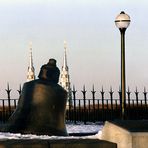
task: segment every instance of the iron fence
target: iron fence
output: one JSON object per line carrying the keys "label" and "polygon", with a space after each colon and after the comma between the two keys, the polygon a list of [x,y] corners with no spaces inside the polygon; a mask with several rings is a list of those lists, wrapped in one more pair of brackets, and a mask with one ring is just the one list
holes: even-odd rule
{"label": "iron fence", "polygon": [[[119,119],[121,118],[121,91],[119,88],[118,94],[118,98],[114,100],[114,92],[111,87],[109,93],[109,98],[105,98],[105,93],[103,89],[99,92],[95,91],[94,86],[93,87],[91,93],[91,97],[90,99],[86,98],[87,91],[86,90],[84,85],[82,92],[81,90],[82,96],[81,100],[77,98],[77,91],[74,86],[72,92],[72,96],[73,97],[68,100],[69,102],[66,108],[66,121],[74,122],[75,123],[80,122],[84,122],[85,125],[88,122],[94,122]],[[139,100],[139,93],[137,89],[137,87],[134,93],[135,94],[135,98],[131,99],[131,93],[129,88],[128,88],[126,101],[125,102],[125,119],[135,120],[144,119],[148,119],[148,105],[147,92],[145,87],[142,93],[143,94],[143,98]],[[9,83],[6,90],[8,98],[6,99],[0,99],[0,121],[4,122],[8,120],[9,116],[13,113],[18,103],[18,99],[11,99],[10,94],[11,94],[11,90],[9,87]],[[96,93],[100,93],[101,97],[100,98],[96,98]],[[21,86],[18,92],[20,96],[21,93]]]}

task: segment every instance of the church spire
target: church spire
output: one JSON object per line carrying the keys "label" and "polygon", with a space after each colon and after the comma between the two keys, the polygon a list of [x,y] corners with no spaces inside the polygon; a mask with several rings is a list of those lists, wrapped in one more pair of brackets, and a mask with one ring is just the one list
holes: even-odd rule
{"label": "church spire", "polygon": [[67,63],[67,52],[66,54],[67,50],[67,44],[65,40],[64,43],[64,51],[63,64],[60,77],[60,85],[67,91],[68,95],[68,101],[67,105],[70,107],[71,106],[72,94],[71,90],[70,81],[69,71]]}
{"label": "church spire", "polygon": [[30,41],[29,47],[29,51],[30,49],[29,54],[29,63],[27,75],[27,82],[31,81],[35,79],[35,70],[33,64],[32,50],[32,44]]}
{"label": "church spire", "polygon": [[67,48],[67,43],[68,42],[64,41],[64,55],[63,64],[63,68],[65,68],[65,70],[68,69],[67,62],[67,56],[66,52]]}

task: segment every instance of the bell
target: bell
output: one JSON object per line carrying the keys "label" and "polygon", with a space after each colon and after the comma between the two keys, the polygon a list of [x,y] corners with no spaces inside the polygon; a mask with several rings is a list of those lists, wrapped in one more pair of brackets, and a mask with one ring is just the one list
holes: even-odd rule
{"label": "bell", "polygon": [[50,59],[48,63],[42,66],[39,75],[39,79],[24,83],[23,89],[19,99],[18,105],[15,111],[10,117],[8,121],[5,125],[3,129],[1,129],[1,131],[6,132],[18,133],[27,134],[48,135],[64,136],[68,136],[65,124],[65,113],[67,98],[67,92],[61,86],[57,84],[59,79],[60,72],[58,68],[56,66],[56,60],[54,59]]}

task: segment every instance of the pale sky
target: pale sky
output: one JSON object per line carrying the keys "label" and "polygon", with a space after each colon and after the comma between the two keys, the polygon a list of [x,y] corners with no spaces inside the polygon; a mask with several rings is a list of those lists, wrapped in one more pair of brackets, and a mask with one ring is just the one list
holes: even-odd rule
{"label": "pale sky", "polygon": [[114,22],[115,18],[121,11],[125,11],[131,18],[131,23],[126,32],[126,80],[127,86],[130,86],[132,91],[134,91],[136,86],[142,91],[144,86],[148,87],[148,21],[147,17],[148,13],[148,2],[145,0],[109,0],[109,2],[104,0],[26,0],[0,0],[0,52],[1,50],[0,59],[0,73],[1,77],[0,82],[0,98],[5,97],[5,90],[8,81],[12,90],[12,97],[15,98],[19,96],[16,91],[19,87],[19,84],[22,84],[26,81],[27,67],[29,63],[29,42],[32,41],[33,45],[33,55],[34,65],[36,72],[36,76],[38,75],[41,65],[47,63],[49,58],[56,58],[58,67],[61,69],[64,49],[63,48],[63,41],[66,40],[68,45],[68,63],[71,81],[71,85],[75,85],[79,92],[85,83],[87,90],[91,90],[93,83],[99,92],[103,84],[105,90],[108,91],[111,85],[116,92],[118,90],[120,83],[120,33]]}

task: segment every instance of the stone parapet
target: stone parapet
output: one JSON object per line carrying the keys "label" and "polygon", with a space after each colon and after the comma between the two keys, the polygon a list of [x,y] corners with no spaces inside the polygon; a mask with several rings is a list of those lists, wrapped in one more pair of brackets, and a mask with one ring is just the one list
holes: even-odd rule
{"label": "stone parapet", "polygon": [[101,140],[106,140],[112,142],[117,143],[117,147],[120,148],[148,148],[148,122],[147,120],[135,121],[129,121],[127,120],[123,121],[123,120],[121,121],[117,120],[119,121],[110,122],[106,121],[104,126],[102,130]]}

